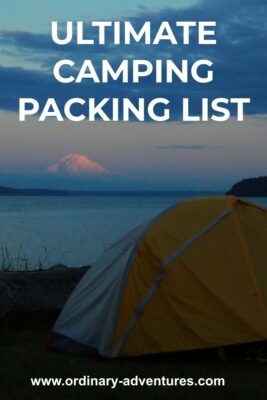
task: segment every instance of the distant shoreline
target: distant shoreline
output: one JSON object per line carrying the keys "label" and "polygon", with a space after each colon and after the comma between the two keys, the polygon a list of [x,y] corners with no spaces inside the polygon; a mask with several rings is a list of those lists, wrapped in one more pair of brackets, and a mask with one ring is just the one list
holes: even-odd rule
{"label": "distant shoreline", "polygon": [[40,189],[22,189],[6,187],[0,186],[0,197],[29,196],[27,197],[46,196],[77,197],[81,196],[85,197],[96,196],[136,196],[134,197],[143,196],[203,196],[222,195],[224,192],[214,191],[159,191],[153,190],[149,191],[140,190],[118,191],[89,191],[67,190]]}
{"label": "distant shoreline", "polygon": [[226,195],[233,195],[243,197],[267,197],[267,176],[260,176],[262,177],[244,179],[234,184],[231,189],[227,192],[226,191]]}

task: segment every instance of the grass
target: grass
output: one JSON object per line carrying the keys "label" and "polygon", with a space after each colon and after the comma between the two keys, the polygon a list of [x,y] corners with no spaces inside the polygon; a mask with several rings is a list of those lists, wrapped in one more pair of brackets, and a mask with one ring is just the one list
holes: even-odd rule
{"label": "grass", "polygon": [[[9,250],[7,246],[2,245],[0,249],[0,272],[23,271],[37,270],[35,266],[33,269],[28,258],[22,245],[20,245],[16,253]],[[46,247],[44,247],[43,252],[43,256],[38,258],[38,269],[41,270],[48,267],[49,255],[48,251]]]}
{"label": "grass", "polygon": [[[231,353],[224,362],[219,359],[215,351],[203,352],[180,353],[149,357],[127,359],[107,360],[94,356],[81,356],[59,352],[46,351],[44,344],[52,322],[44,321],[26,320],[22,323],[7,322],[2,324],[0,332],[0,398],[6,400],[15,400],[19,399],[32,400],[43,400],[120,399],[135,400],[139,399],[154,400],[160,399],[211,400],[218,399],[267,400],[266,364],[255,361],[245,361],[244,352]],[[226,387],[175,387],[119,387],[114,390],[97,387],[32,387],[30,383],[30,377],[80,377],[84,375],[88,375],[96,377],[132,377],[136,375],[143,377],[192,377],[196,379],[200,377],[224,377],[226,381]]]}

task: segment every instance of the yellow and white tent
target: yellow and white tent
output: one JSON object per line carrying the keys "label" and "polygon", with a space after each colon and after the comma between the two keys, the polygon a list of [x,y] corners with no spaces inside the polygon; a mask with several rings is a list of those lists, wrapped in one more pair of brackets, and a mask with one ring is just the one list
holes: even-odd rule
{"label": "yellow and white tent", "polygon": [[104,356],[110,357],[131,356],[153,353],[205,348],[258,341],[267,339],[267,212],[264,208],[232,196],[201,198],[180,202],[151,221],[138,227],[122,238],[107,251],[85,275],[69,298],[53,329],[52,347],[60,347],[67,350],[87,352],[93,350]]}

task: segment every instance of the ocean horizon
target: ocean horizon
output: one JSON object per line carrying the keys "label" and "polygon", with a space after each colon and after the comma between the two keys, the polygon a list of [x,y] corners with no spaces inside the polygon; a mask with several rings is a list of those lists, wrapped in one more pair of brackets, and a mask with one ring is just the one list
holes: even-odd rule
{"label": "ocean horizon", "polygon": [[[92,265],[101,254],[105,250],[124,234],[137,225],[153,218],[170,206],[184,199],[199,196],[205,192],[162,192],[141,192],[136,193],[122,192],[108,192],[107,196],[102,193],[88,196],[0,196],[0,216],[1,224],[6,228],[1,230],[0,237],[0,268],[5,268],[9,263],[14,268],[18,269],[27,267],[28,269],[47,268],[57,264],[62,264],[72,267],[78,267]],[[254,198],[250,200],[267,207],[267,198]]]}

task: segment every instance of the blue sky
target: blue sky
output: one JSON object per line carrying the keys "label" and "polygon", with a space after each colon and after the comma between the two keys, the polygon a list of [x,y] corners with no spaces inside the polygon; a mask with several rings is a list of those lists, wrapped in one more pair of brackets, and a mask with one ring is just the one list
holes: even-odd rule
{"label": "blue sky", "polygon": [[[0,167],[0,183],[24,186],[66,186],[88,188],[123,188],[206,189],[223,190],[240,178],[266,174],[267,80],[265,72],[267,64],[266,40],[267,34],[266,20],[267,14],[266,6],[262,0],[203,0],[199,1],[149,0],[145,2],[145,7],[138,1],[131,2],[122,0],[89,2],[85,0],[73,1],[47,1],[45,7],[41,1],[2,0],[0,6]],[[87,49],[70,46],[60,50],[52,43],[50,35],[50,21],[82,20],[89,21],[93,19],[128,19],[138,26],[145,20],[151,20],[156,26],[162,19],[171,22],[178,20],[216,20],[218,46],[199,49],[195,44],[186,49],[163,45],[153,48],[148,46],[141,55],[151,61],[156,58],[169,58],[175,60],[183,58],[208,58],[214,62],[214,82],[204,87],[193,83],[186,85],[156,85],[148,78],[144,85],[137,87],[130,84],[126,87],[118,82],[109,87],[102,85],[95,86],[91,84],[63,86],[54,81],[52,74],[53,65],[60,58],[71,58],[80,63],[84,58],[89,58]],[[170,123],[160,124],[130,122],[126,124],[106,124],[102,122],[82,124],[46,122],[40,125],[35,118],[23,124],[18,122],[17,110],[19,97],[35,97],[42,103],[48,97],[56,97],[61,105],[76,92],[81,97],[88,97],[88,92],[98,99],[105,97],[122,97],[126,94],[133,99],[144,97],[148,100],[153,97],[167,97],[174,101],[179,97],[191,97],[196,110],[200,97],[251,97],[253,103],[248,107],[245,122],[237,124],[232,120],[223,124],[210,123],[204,124],[181,124],[177,113],[173,112],[174,118]],[[46,167],[65,155],[74,152],[83,153],[112,170],[121,172],[121,176],[97,181],[80,181],[52,179],[44,172]],[[125,55],[126,49],[122,46],[115,51],[110,45],[103,50],[96,47],[89,55],[97,62],[104,56],[118,63]],[[140,58],[139,46],[131,46],[126,52],[135,58]]]}

